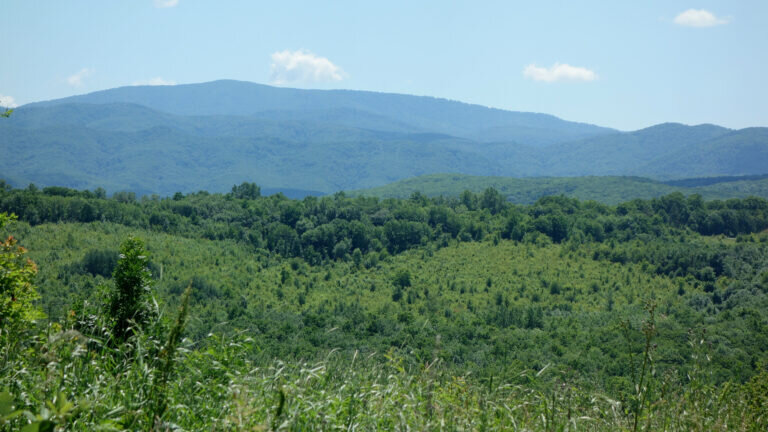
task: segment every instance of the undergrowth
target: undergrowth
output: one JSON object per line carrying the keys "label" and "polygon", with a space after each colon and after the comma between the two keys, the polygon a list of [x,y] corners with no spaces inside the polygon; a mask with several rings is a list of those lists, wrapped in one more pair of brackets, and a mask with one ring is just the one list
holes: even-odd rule
{"label": "undergrowth", "polygon": [[[652,341],[643,348],[639,365],[645,376],[635,384],[635,393],[625,401],[580,383],[569,371],[546,367],[538,371],[512,371],[482,380],[444,365],[439,359],[423,362],[396,351],[364,357],[331,352],[320,362],[252,362],[250,354],[257,348],[246,334],[225,337],[211,334],[199,347],[173,333],[164,341],[147,333],[140,333],[118,348],[74,330],[51,325],[45,333],[27,339],[22,350],[11,350],[4,339],[0,374],[0,413],[4,430],[76,430],[544,430],[764,430],[767,425],[765,398],[768,374],[764,372],[743,385],[731,384],[715,387],[706,381],[706,356],[698,362],[701,369],[692,372],[685,381],[655,376],[650,361]],[[697,356],[707,347],[701,333],[692,335],[691,343],[698,345]]]}

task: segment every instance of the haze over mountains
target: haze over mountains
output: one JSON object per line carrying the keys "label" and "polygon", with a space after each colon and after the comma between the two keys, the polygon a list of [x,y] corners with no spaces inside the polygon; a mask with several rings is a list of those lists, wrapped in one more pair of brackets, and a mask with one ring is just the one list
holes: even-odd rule
{"label": "haze over mountains", "polygon": [[763,174],[768,166],[768,128],[729,129],[711,125],[688,126],[668,123],[632,132],[623,132],[587,124],[570,122],[545,114],[513,112],[428,97],[341,90],[300,90],[233,81],[216,81],[203,84],[125,87],[23,106],[0,124],[0,176],[18,187],[31,183],[93,189],[100,186],[110,191],[125,190],[166,195],[179,191],[224,191],[244,181],[301,194],[374,187],[419,175],[447,172],[487,176],[542,176],[631,175],[658,179]]}

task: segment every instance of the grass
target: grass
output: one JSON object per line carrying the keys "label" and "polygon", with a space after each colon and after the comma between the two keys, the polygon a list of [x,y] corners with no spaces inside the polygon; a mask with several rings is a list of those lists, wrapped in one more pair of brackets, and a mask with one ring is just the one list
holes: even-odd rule
{"label": "grass", "polygon": [[[111,349],[72,331],[57,332],[52,327],[47,337],[38,339],[28,347],[44,353],[32,363],[5,351],[0,384],[19,396],[14,403],[38,422],[48,422],[63,430],[397,430],[538,430],[547,431],[686,430],[763,430],[768,424],[760,408],[750,407],[748,386],[730,385],[718,388],[704,385],[695,374],[683,386],[649,374],[648,380],[658,384],[642,410],[633,409],[632,404],[577,385],[566,371],[546,367],[538,371],[525,370],[480,381],[444,366],[437,358],[423,363],[393,351],[361,357],[357,352],[349,356],[331,351],[323,361],[255,364],[247,359],[253,342],[244,334],[229,338],[211,336],[206,342],[207,348],[195,347],[185,340],[177,353],[175,370],[163,390],[168,409],[154,412],[152,390],[162,368],[153,360],[153,341],[145,335],[133,340],[131,353]],[[2,426],[9,431],[28,421],[21,415]],[[555,380],[545,380],[545,375],[557,375]]]}

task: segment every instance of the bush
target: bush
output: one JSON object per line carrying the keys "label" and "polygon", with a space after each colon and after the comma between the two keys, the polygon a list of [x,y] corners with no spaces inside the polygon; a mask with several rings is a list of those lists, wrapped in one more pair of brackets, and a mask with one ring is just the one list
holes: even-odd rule
{"label": "bush", "polygon": [[147,253],[141,240],[132,236],[123,242],[120,248],[119,260],[113,274],[115,289],[111,300],[109,316],[113,322],[114,335],[117,340],[124,340],[129,336],[133,325],[141,326],[147,322],[151,316],[151,308],[149,304],[149,297],[152,282],[150,273],[147,267],[148,263]]}
{"label": "bush", "polygon": [[403,288],[411,286],[411,276],[409,270],[399,270],[395,275],[393,279],[393,283],[396,287]]}
{"label": "bush", "polygon": [[95,275],[100,275],[106,278],[111,276],[117,265],[118,259],[118,253],[113,250],[100,250],[92,249],[86,253],[81,263],[83,271]]}
{"label": "bush", "polygon": [[[31,304],[39,297],[31,282],[37,271],[35,263],[25,257],[27,250],[17,245],[18,241],[13,236],[9,236],[5,241],[0,241],[0,333],[13,332],[26,326],[31,322],[44,315]],[[0,213],[0,228],[3,228],[6,224],[15,219],[13,214]]]}

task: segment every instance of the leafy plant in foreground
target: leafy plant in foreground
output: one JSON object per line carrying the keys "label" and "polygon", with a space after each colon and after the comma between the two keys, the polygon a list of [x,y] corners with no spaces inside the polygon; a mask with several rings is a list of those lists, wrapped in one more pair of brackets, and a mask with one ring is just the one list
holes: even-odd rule
{"label": "leafy plant in foreground", "polygon": [[124,341],[129,335],[133,324],[141,326],[147,322],[151,315],[151,307],[149,303],[149,298],[152,282],[150,273],[147,267],[148,263],[147,253],[141,240],[131,236],[121,244],[118,263],[113,274],[115,289],[109,309],[109,314],[114,322],[113,335],[116,339]]}
{"label": "leafy plant in foreground", "polygon": [[[35,263],[25,257],[27,250],[19,245],[17,240],[13,236],[9,236],[6,240],[0,242],[0,337],[5,337],[7,333],[13,334],[17,330],[29,326],[34,320],[43,316],[41,312],[33,306],[33,302],[39,297],[32,283],[33,278],[37,272],[37,267]],[[17,218],[12,214],[0,213],[0,229]]]}
{"label": "leafy plant in foreground", "polygon": [[182,297],[181,304],[176,321],[170,331],[165,345],[158,357],[158,361],[160,362],[159,373],[155,378],[152,391],[153,399],[153,408],[155,419],[159,419],[165,411],[167,407],[167,403],[166,386],[174,370],[175,360],[175,356],[188,315],[189,301],[193,285],[189,284]]}
{"label": "leafy plant in foreground", "polygon": [[642,357],[639,366],[636,364],[633,353],[630,331],[630,327],[628,322],[623,323],[624,334],[628,344],[631,365],[630,368],[633,390],[630,409],[632,410],[633,418],[633,431],[638,431],[639,420],[646,408],[649,410],[646,414],[649,426],[651,421],[650,402],[649,396],[653,390],[654,379],[655,375],[654,362],[653,354],[657,347],[653,342],[653,339],[656,334],[656,327],[655,314],[656,304],[650,301],[645,307],[649,317],[642,324],[641,331],[644,337],[644,345]]}

